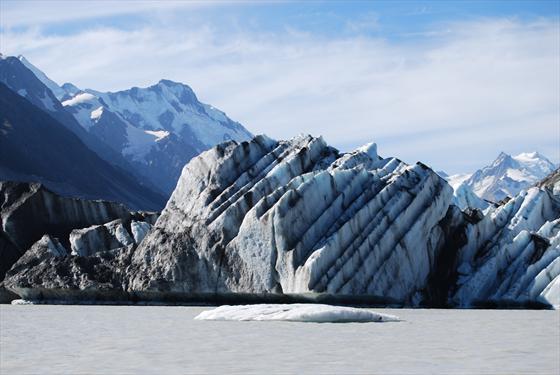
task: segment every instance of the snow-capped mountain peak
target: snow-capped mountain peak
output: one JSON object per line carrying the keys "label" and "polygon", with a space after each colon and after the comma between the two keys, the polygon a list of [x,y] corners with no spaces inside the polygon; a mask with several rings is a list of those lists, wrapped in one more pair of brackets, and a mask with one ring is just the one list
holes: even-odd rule
{"label": "snow-capped mountain peak", "polygon": [[531,172],[532,176],[539,176],[544,175],[543,177],[555,169],[555,165],[543,155],[536,151],[528,153],[521,153],[517,155],[512,157],[516,161],[524,166],[524,168]]}
{"label": "snow-capped mountain peak", "polygon": [[[147,177],[150,182],[165,192],[172,192],[184,164],[199,153],[217,144],[227,140],[245,141],[253,137],[241,124],[232,120],[223,112],[208,104],[200,102],[192,88],[185,84],[167,79],[162,79],[155,84],[145,88],[137,87],[115,92],[104,92],[88,89],[81,89],[70,83],[60,86],[22,56],[12,58],[43,87],[46,92],[35,95],[34,102],[47,110],[58,109],[77,123],[91,135],[124,157],[132,166],[134,172]],[[9,86],[22,96],[29,97],[24,86],[13,84]]]}
{"label": "snow-capped mountain peak", "polygon": [[481,198],[495,202],[499,201],[507,197],[511,197],[539,181],[555,169],[555,165],[538,152],[522,153],[514,157],[502,151],[490,165],[478,170],[463,182],[468,186]]}

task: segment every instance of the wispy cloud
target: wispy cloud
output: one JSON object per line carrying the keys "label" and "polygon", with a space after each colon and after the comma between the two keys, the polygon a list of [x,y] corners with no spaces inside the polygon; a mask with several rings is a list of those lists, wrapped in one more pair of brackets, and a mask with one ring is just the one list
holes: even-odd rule
{"label": "wispy cloud", "polygon": [[[560,46],[558,21],[544,19],[528,22],[512,19],[486,19],[442,24],[433,29],[433,33],[398,42],[361,33],[332,38],[288,28],[282,32],[249,32],[241,26],[229,33],[213,22],[179,22],[174,18],[136,28],[94,27],[69,35],[47,35],[37,28],[6,29],[0,36],[3,53],[24,55],[59,82],[70,81],[80,86],[103,90],[113,90],[150,85],[164,77],[190,84],[201,99],[222,109],[256,133],[266,133],[274,137],[287,138],[302,132],[325,136],[328,141],[346,149],[371,140],[378,141],[380,153],[400,157],[409,162],[420,160],[451,172],[468,171],[485,164],[501,150],[512,153],[537,149],[559,162],[560,112]],[[359,20],[375,26],[375,17],[370,21]]]}
{"label": "wispy cloud", "polygon": [[[0,3],[2,14],[2,27],[9,28],[28,26],[41,26],[64,23],[70,21],[80,21],[97,18],[123,15],[146,14],[157,15],[157,13],[166,12],[183,9],[193,9],[211,6],[224,5],[231,5],[232,1],[224,1],[170,0],[157,1],[149,0],[128,0],[110,1],[106,0],[80,1],[56,0],[47,2],[43,0],[5,0]],[[244,3],[240,1],[238,5]]]}

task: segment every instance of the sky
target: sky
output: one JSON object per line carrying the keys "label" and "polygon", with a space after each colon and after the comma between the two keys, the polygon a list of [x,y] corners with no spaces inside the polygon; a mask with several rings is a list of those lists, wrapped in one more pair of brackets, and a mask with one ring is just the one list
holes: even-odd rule
{"label": "sky", "polygon": [[512,154],[528,151],[539,151],[555,163],[560,162],[560,1],[352,1],[264,2],[242,1],[30,1],[0,0],[0,52],[7,55],[23,55],[58,83],[71,82],[82,88],[109,91],[149,86],[164,78],[189,84],[201,100],[222,110],[255,134],[263,133],[278,139],[290,138],[302,133],[323,136],[327,142],[345,152],[372,141],[377,143],[380,155],[397,157],[409,163],[420,161],[451,174],[473,171],[489,163],[502,151]]}

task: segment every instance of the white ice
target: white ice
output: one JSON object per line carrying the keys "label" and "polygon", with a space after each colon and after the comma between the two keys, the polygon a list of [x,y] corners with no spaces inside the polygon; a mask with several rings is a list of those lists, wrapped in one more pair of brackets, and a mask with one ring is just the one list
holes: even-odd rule
{"label": "white ice", "polygon": [[96,99],[97,99],[95,96],[89,93],[81,93],[68,100],[62,102],[62,105],[66,107],[67,106],[72,106],[89,101]]}
{"label": "white ice", "polygon": [[316,304],[258,304],[254,305],[240,305],[234,306],[226,305],[218,307],[212,310],[205,311],[196,316],[194,320],[248,321],[279,321],[331,323],[354,322],[378,322],[399,321],[398,317],[390,315],[377,313],[367,309]]}
{"label": "white ice", "polygon": [[100,106],[98,108],[91,112],[90,119],[93,120],[98,120],[101,116],[103,113],[103,108],[104,107]]}
{"label": "white ice", "polygon": [[154,131],[147,130],[144,132],[153,136],[156,137],[155,141],[159,141],[170,135],[171,134],[167,131],[162,130]]}

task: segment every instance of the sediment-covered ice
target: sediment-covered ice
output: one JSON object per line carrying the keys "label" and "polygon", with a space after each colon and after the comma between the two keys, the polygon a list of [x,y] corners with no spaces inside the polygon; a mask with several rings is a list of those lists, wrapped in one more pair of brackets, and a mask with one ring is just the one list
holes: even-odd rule
{"label": "sediment-covered ice", "polygon": [[280,321],[332,323],[355,322],[380,322],[399,321],[398,317],[391,315],[377,313],[366,309],[318,304],[258,304],[256,305],[242,305],[232,306],[226,305],[218,307],[212,310],[204,311],[194,318],[198,320],[248,321]]}
{"label": "sediment-covered ice", "polygon": [[488,212],[482,220],[475,224],[466,226],[466,235],[468,240],[464,246],[459,249],[457,262],[459,274],[456,291],[453,299],[459,306],[469,306],[479,301],[534,302],[539,302],[553,306],[559,305],[557,297],[559,285],[554,280],[560,273],[560,200],[550,189],[534,187],[521,193],[506,203]]}
{"label": "sediment-covered ice", "polygon": [[344,155],[326,144],[322,137],[302,136],[286,141],[277,141],[264,136],[258,136],[249,142],[226,142],[206,152],[186,165],[176,188],[160,218],[134,254],[130,286],[134,291],[198,293],[254,293],[291,294],[320,293],[349,296],[365,295],[411,303],[415,294],[425,288],[432,268],[441,248],[436,246],[442,234],[438,226],[445,215],[452,199],[452,190],[446,181],[422,163],[408,165],[397,159],[379,157],[374,143]]}
{"label": "sediment-covered ice", "polygon": [[225,142],[201,154],[186,165],[174,192],[157,222],[141,219],[146,224],[113,222],[76,231],[70,242],[75,256],[55,256],[48,244],[41,243],[8,274],[5,286],[25,298],[42,298],[55,287],[77,294],[99,288],[122,297],[140,300],[266,302],[378,303],[438,307],[468,307],[493,304],[550,307],[560,305],[560,174],[555,174],[512,198],[492,205],[483,211],[470,206],[462,209],[453,204],[453,192],[448,183],[424,164],[409,165],[395,158],[382,158],[373,143],[349,153],[342,153],[326,144],[322,138],[301,136],[285,141],[278,141],[259,135],[248,142]]}

